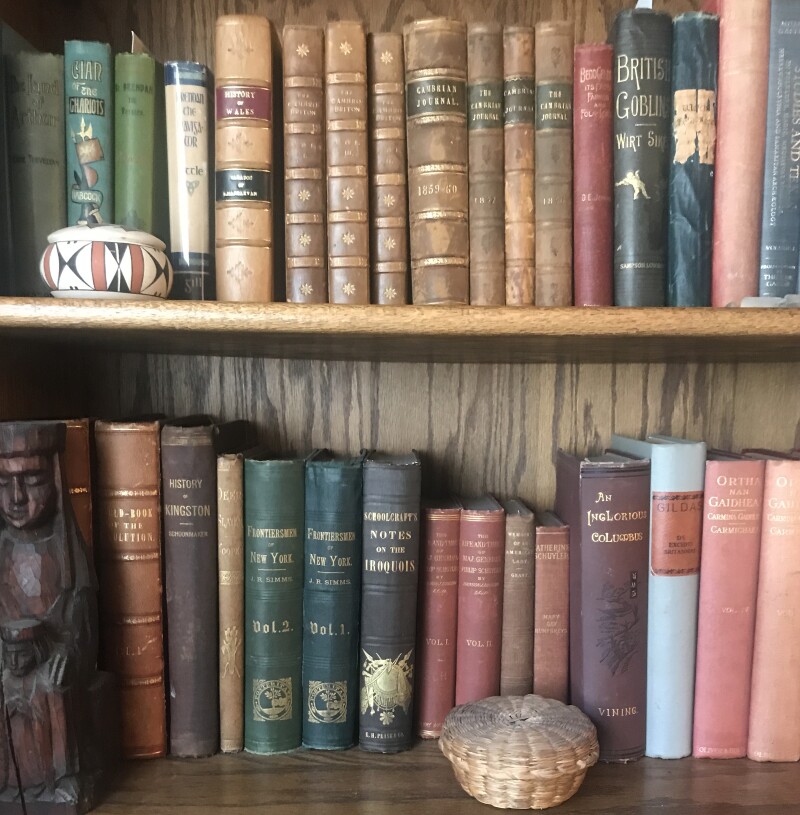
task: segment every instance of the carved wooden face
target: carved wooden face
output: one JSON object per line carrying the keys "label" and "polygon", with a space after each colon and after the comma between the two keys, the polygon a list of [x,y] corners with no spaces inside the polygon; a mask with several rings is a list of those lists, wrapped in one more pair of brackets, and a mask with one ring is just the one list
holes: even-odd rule
{"label": "carved wooden face", "polygon": [[57,496],[52,457],[44,455],[0,457],[0,516],[11,526],[18,529],[34,529],[47,521],[52,517],[56,504]]}
{"label": "carved wooden face", "polygon": [[4,661],[7,665],[11,674],[16,677],[22,677],[27,675],[36,665],[36,654],[33,642],[23,642],[21,643],[4,643],[3,647],[4,655]]}

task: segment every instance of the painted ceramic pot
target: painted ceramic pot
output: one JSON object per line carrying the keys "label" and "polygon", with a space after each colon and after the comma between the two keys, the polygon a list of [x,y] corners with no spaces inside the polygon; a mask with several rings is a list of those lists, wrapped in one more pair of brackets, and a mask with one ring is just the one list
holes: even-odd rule
{"label": "painted ceramic pot", "polygon": [[126,299],[149,297],[167,298],[173,284],[173,271],[161,240],[145,232],[129,230],[117,225],[76,226],[59,229],[48,236],[48,244],[40,263],[40,272],[54,297],[84,297]]}

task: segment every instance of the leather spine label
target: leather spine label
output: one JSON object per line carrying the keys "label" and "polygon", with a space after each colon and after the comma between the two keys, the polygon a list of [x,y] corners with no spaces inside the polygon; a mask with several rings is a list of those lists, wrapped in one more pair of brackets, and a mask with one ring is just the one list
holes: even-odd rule
{"label": "leather spine label", "polygon": [[459,79],[439,77],[431,79],[427,78],[410,80],[406,85],[406,109],[407,119],[413,119],[425,115],[435,115],[451,113],[461,115],[466,115],[466,81]]}
{"label": "leather spine label", "polygon": [[536,102],[537,96],[534,77],[524,77],[522,78],[512,78],[504,80],[504,124],[532,123],[536,122],[537,106]]}
{"label": "leather spine label", "polygon": [[677,576],[698,574],[700,565],[700,546],[703,512],[703,491],[690,493],[652,492],[651,572],[655,575],[664,576]]}
{"label": "leather spine label", "polygon": [[225,85],[216,87],[216,121],[223,121],[228,119],[241,120],[258,120],[272,122],[272,88],[247,85]]}
{"label": "leather spine label", "polygon": [[470,130],[478,129],[503,128],[503,84],[499,82],[482,82],[480,83],[471,83],[468,88],[468,126]]}
{"label": "leather spine label", "polygon": [[542,83],[536,87],[536,129],[571,129],[573,114],[572,94],[572,86],[567,83]]}
{"label": "leather spine label", "polygon": [[215,175],[216,199],[218,203],[233,201],[237,202],[248,201],[272,203],[272,179],[270,171],[238,169],[218,170]]}

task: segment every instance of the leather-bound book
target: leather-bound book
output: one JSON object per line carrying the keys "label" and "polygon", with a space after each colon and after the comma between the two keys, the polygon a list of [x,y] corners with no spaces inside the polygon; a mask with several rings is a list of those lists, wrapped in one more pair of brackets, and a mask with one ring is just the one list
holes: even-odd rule
{"label": "leather-bound book", "polygon": [[411,23],[404,27],[406,71],[406,102],[412,299],[415,304],[469,304],[469,241],[468,144],[466,90],[467,66],[466,24],[460,21],[435,18]]}
{"label": "leather-bound book", "polygon": [[570,572],[569,630],[570,642],[570,701],[588,716],[597,728],[601,761],[626,762],[643,757],[645,748],[647,621],[648,616],[647,583],[650,517],[650,463],[611,454],[581,458],[559,450],[557,460],[556,513],[570,528],[569,568]]}
{"label": "leather-bound book", "polygon": [[96,421],[94,426],[97,461],[95,502],[97,526],[97,544],[95,552],[99,583],[100,639],[104,668],[116,674],[120,697],[122,755],[127,758],[146,758],[164,756],[167,748],[164,646],[162,619],[162,554],[160,452],[160,425],[159,421],[131,422]]}
{"label": "leather-bound book", "polygon": [[325,154],[325,114],[323,81],[324,69],[324,33],[320,26],[288,25],[283,28],[283,101],[285,233],[286,257],[286,296],[289,303],[326,303],[328,299],[327,258]]}
{"label": "leather-bound book", "polygon": [[564,702],[569,700],[569,541],[570,529],[552,512],[539,513],[537,520],[535,546],[535,586],[533,649],[533,693]]}
{"label": "leather-bound book", "polygon": [[422,738],[439,738],[445,717],[455,704],[455,691],[459,541],[461,505],[457,499],[426,502],[423,507],[418,600],[416,691],[415,708],[415,731]]}
{"label": "leather-bound book", "polygon": [[614,135],[615,237],[614,286],[615,304],[621,306],[663,306],[665,301],[667,250],[668,180],[672,112],[671,91],[672,17],[667,13],[641,8],[622,10],[616,17],[611,38],[615,48],[614,81]]}
{"label": "leather-bound book", "polygon": [[536,125],[535,146],[536,289],[535,301],[538,306],[569,306],[573,303],[572,284],[572,180],[573,78],[574,22],[568,20],[537,23],[535,30]]}
{"label": "leather-bound book", "polygon": [[301,458],[271,458],[267,451],[247,451],[244,464],[245,584],[245,688],[244,749],[250,753],[264,754],[285,752],[300,747],[304,707],[301,688],[303,574],[304,478],[305,460]]}
{"label": "leather-bound book", "polygon": [[740,758],[746,756],[750,705],[750,685],[756,612],[765,461],[747,460],[740,456],[710,450],[705,472],[704,505],[698,614],[698,628],[693,727],[693,755],[698,758]]}
{"label": "leather-bound book", "polygon": [[370,109],[369,128],[370,205],[371,221],[370,245],[372,250],[371,299],[373,303],[391,305],[407,304],[408,294],[408,275],[407,162],[405,116],[404,56],[402,35],[395,33],[368,34],[368,53]]}
{"label": "leather-bound book", "polygon": [[355,745],[359,702],[358,662],[362,537],[362,457],[343,459],[332,458],[329,454],[321,454],[306,462],[305,478],[304,589],[303,599],[302,742],[304,747],[320,749],[343,749]]}
{"label": "leather-bound book", "polygon": [[525,695],[532,692],[533,674],[534,613],[534,570],[535,520],[533,512],[519,500],[512,499],[503,503],[506,516],[502,612],[502,632],[500,690],[500,695]]}
{"label": "leather-bound book", "polygon": [[64,458],[65,464],[65,475],[70,497],[70,502],[78,528],[84,540],[90,563],[93,564],[94,552],[93,519],[92,510],[92,441],[91,420],[87,418],[65,420],[66,433]]}
{"label": "leather-bound book", "polygon": [[711,305],[711,271],[713,240],[713,211],[716,140],[716,99],[719,50],[719,21],[717,17],[700,12],[681,14],[673,22],[672,105],[673,126],[669,189],[667,305],[681,307],[707,306]]}
{"label": "leather-bound book", "polygon": [[404,455],[370,454],[363,467],[363,535],[360,667],[360,686],[359,747],[369,752],[392,753],[410,748],[413,742],[413,710],[416,654],[415,647],[417,588],[419,557],[421,466],[417,453]]}
{"label": "leather-bound book", "polygon": [[527,26],[505,26],[503,36],[504,70],[504,181],[505,217],[506,304],[518,306],[533,305],[535,296],[535,208],[534,147],[536,114],[535,61],[534,55],[535,39],[534,28]]}
{"label": "leather-bound book", "polygon": [[758,295],[760,235],[764,173],[769,57],[770,0],[719,0],[720,30],[718,86],[717,150],[715,174],[712,273],[712,306],[739,306],[743,298]]}
{"label": "leather-bound book", "polygon": [[500,692],[505,529],[505,513],[503,508],[491,495],[464,502],[460,525],[456,684],[455,701],[459,705],[496,695]]}
{"label": "leather-bound book", "polygon": [[753,760],[779,762],[800,760],[800,593],[800,462],[765,451],[744,451],[755,458],[766,459],[765,469],[760,558],[752,672],[747,757]]}
{"label": "leather-bound book", "polygon": [[366,38],[363,23],[350,21],[328,22],[325,35],[325,80],[328,217],[328,298],[330,303],[353,304],[369,304],[369,201],[367,111],[367,75]]}
{"label": "leather-bound book", "polygon": [[224,15],[217,18],[215,34],[215,193],[216,297],[221,301],[269,302],[273,300],[272,121],[272,60],[270,24],[266,17],[255,15]]}
{"label": "leather-bound book", "polygon": [[613,304],[613,135],[612,102],[613,46],[605,44],[576,45],[574,56],[574,132],[573,137],[574,173],[573,211],[574,249],[574,303],[578,306],[609,306]]}
{"label": "leather-bound book", "polygon": [[499,22],[470,23],[467,30],[469,175],[470,300],[471,305],[505,305],[503,148],[504,144],[503,121],[503,49],[502,26]]}

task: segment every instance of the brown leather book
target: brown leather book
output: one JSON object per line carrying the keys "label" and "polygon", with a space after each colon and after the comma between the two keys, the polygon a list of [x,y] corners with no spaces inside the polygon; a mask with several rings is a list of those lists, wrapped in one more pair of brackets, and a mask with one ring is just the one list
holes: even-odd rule
{"label": "brown leather book", "polygon": [[408,286],[407,154],[406,150],[404,60],[402,35],[394,33],[379,33],[368,35],[368,52],[370,109],[369,132],[370,156],[370,194],[371,226],[370,243],[372,251],[371,298],[373,303],[391,305],[407,304]]}
{"label": "brown leather book", "polygon": [[564,702],[569,702],[569,541],[570,529],[554,513],[544,512],[539,515],[536,531],[535,558],[535,580],[536,590],[534,608],[533,660],[533,693]]}
{"label": "brown leather book", "polygon": [[572,306],[572,156],[574,23],[570,20],[538,23],[535,30],[536,124],[535,149],[536,284],[535,301],[538,306]]}
{"label": "brown leather book", "polygon": [[92,478],[91,431],[91,421],[87,418],[65,420],[66,431],[65,452],[65,476],[69,492],[70,501],[77,525],[85,542],[91,566],[93,562]]}
{"label": "brown leather book", "polygon": [[291,303],[324,303],[328,302],[327,258],[325,158],[325,116],[323,83],[324,63],[324,33],[320,26],[288,25],[283,28],[283,88],[284,180],[286,268],[286,298]]}
{"label": "brown leather book", "polygon": [[126,423],[97,421],[95,425],[97,464],[95,501],[97,525],[97,544],[95,551],[99,582],[100,636],[105,668],[116,674],[120,693],[122,755],[128,759],[165,756],[167,746],[163,632],[162,628],[160,442],[160,423],[156,421]]}
{"label": "brown leather book", "polygon": [[221,301],[271,302],[273,298],[272,135],[272,72],[270,24],[268,18],[258,15],[224,15],[217,18],[215,35],[216,153],[216,296]]}
{"label": "brown leather book", "polygon": [[497,695],[500,689],[505,530],[505,513],[502,506],[490,495],[481,498],[464,502],[461,517],[459,551],[459,568],[456,683],[455,700],[457,705]]}
{"label": "brown leather book", "polygon": [[366,37],[362,22],[338,21],[328,23],[325,38],[325,78],[328,211],[329,302],[344,304],[369,304],[369,192],[368,169]]}
{"label": "brown leather book", "polygon": [[500,695],[524,695],[531,692],[533,676],[534,610],[534,565],[535,521],[533,512],[519,500],[513,499],[504,503],[506,516],[503,593],[502,639]]}
{"label": "brown leather book", "polygon": [[460,21],[435,18],[411,23],[404,27],[406,66],[406,100],[411,268],[412,272],[412,297],[414,305],[435,304],[469,304],[469,241],[468,146],[466,89],[467,67],[466,24]]}
{"label": "brown leather book", "polygon": [[503,34],[504,58],[504,186],[505,210],[506,304],[518,306],[533,305],[535,296],[535,241],[534,136],[536,116],[536,91],[534,77],[535,66],[534,53],[535,39],[534,28],[527,26],[505,26]]}
{"label": "brown leather book", "polygon": [[461,504],[458,500],[426,502],[423,507],[419,582],[418,593],[415,731],[422,738],[436,738],[440,735],[445,717],[455,704],[456,651],[459,562],[459,543]]}
{"label": "brown leather book", "polygon": [[504,139],[503,126],[503,49],[502,26],[496,22],[469,24],[467,33],[469,166],[470,302],[474,305],[505,305],[505,270],[503,160]]}

